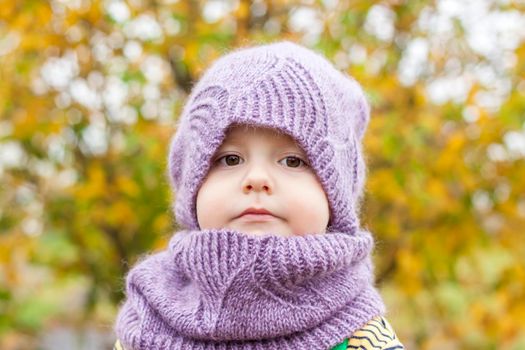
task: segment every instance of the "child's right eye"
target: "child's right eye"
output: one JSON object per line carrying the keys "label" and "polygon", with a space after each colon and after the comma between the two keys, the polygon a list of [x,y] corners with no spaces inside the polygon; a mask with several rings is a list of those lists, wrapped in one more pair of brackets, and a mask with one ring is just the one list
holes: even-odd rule
{"label": "child's right eye", "polygon": [[228,166],[234,166],[239,164],[241,159],[240,157],[236,155],[230,154],[231,155],[226,155],[217,159],[217,162],[219,162],[223,165]]}

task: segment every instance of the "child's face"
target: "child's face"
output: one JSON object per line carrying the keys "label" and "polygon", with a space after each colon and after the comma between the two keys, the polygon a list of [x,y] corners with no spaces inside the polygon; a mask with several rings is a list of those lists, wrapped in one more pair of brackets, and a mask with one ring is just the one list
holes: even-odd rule
{"label": "child's face", "polygon": [[[309,233],[324,233],[329,220],[329,207],[326,195],[313,170],[306,164],[307,156],[290,136],[265,128],[257,128],[238,125],[230,128],[223,143],[212,159],[213,164],[197,195],[197,217],[201,229],[228,228],[255,235],[270,233],[281,236],[303,235]],[[274,215],[251,214],[239,216],[248,208],[266,209]]]}

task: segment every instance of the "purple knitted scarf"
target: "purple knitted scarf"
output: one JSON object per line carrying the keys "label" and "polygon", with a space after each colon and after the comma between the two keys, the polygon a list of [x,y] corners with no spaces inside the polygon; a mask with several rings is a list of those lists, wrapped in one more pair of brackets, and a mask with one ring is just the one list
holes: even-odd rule
{"label": "purple knitted scarf", "polygon": [[145,258],[129,271],[126,282],[127,299],[120,310],[116,325],[117,335],[127,349],[329,349],[342,341],[374,317],[384,313],[384,306],[373,284],[373,274],[370,254],[373,247],[373,240],[369,232],[363,230],[351,233],[330,233],[288,237],[272,236],[250,236],[228,228],[196,231],[179,231],[171,238],[168,249]]}

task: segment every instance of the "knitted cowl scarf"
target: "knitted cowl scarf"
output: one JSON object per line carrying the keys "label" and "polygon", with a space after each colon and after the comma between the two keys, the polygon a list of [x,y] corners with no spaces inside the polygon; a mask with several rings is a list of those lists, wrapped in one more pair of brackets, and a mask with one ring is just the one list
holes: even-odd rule
{"label": "knitted cowl scarf", "polygon": [[129,272],[126,285],[127,299],[120,311],[116,326],[117,335],[126,349],[324,349],[329,349],[342,341],[374,317],[385,311],[380,297],[374,287],[370,257],[373,241],[369,232],[363,231],[352,234],[336,232],[287,237],[271,235],[252,236],[230,229],[180,230],[171,238],[168,249],[145,258]]}

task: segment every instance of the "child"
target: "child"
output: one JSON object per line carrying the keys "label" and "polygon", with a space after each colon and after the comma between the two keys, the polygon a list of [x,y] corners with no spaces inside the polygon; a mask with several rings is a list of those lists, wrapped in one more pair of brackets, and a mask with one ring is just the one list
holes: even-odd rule
{"label": "child", "polygon": [[369,108],[359,84],[333,67],[324,57],[299,45],[285,41],[236,50],[218,59],[206,72],[194,88],[185,106],[169,152],[169,177],[176,194],[174,209],[178,222],[184,229],[174,234],[167,250],[147,257],[130,270],[126,280],[127,299],[120,310],[116,323],[117,349],[347,349],[403,349],[384,317],[384,305],[374,286],[373,268],[370,255],[374,244],[371,234],[360,228],[358,213],[366,171],[360,144],[369,119]]}

